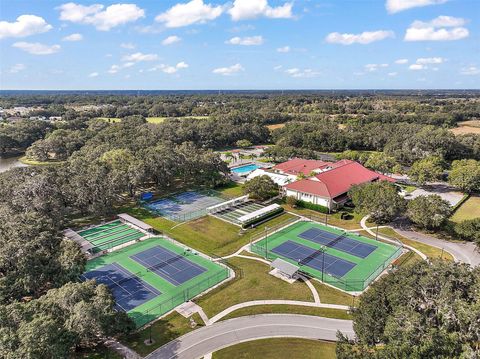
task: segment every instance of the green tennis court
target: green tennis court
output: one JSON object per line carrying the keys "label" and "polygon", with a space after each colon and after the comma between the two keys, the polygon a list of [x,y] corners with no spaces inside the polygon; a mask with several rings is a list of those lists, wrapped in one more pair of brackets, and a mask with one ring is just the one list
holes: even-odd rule
{"label": "green tennis court", "polygon": [[[163,238],[154,237],[102,256],[89,261],[86,266],[85,280],[95,278],[99,282],[109,285],[113,282],[112,292],[117,301],[125,301],[125,296],[132,294],[130,289],[141,283],[142,289],[154,287],[154,291],[149,291],[149,300],[139,300],[138,296],[125,305],[119,305],[123,308],[134,308],[126,311],[138,327],[142,326],[170,311],[179,305],[189,300],[226,279],[230,274],[227,268],[191,251],[187,251],[183,248]],[[176,257],[164,258],[154,257],[163,255],[167,252]],[[118,273],[112,273],[112,266],[114,272],[120,269],[123,279],[118,279]],[[167,268],[173,266],[175,276],[168,273]],[[116,293],[130,291],[128,294],[120,293],[121,297],[117,297]],[[111,275],[106,281],[102,279]],[[152,299],[151,292],[155,292]],[[137,282],[132,285],[132,280]],[[106,272],[107,268],[111,272]]]}
{"label": "green tennis court", "polygon": [[346,232],[314,222],[306,221],[301,221],[270,235],[258,242],[252,244],[252,251],[270,260],[281,258],[300,267],[300,270],[308,275],[347,291],[362,291],[374,280],[397,258],[402,254],[402,248],[386,243],[361,236],[350,232]]}
{"label": "green tennis court", "polygon": [[118,220],[78,232],[78,234],[93,245],[95,252],[106,250],[125,243],[139,239],[146,235],[142,232]]}

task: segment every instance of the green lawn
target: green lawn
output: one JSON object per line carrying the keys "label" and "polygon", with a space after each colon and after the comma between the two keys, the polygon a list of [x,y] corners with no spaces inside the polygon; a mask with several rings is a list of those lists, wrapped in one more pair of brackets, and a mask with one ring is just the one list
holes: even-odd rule
{"label": "green lawn", "polygon": [[351,320],[352,316],[347,311],[335,309],[289,305],[263,305],[259,306],[255,306],[238,309],[220,320],[225,320],[238,317],[250,315],[286,313],[293,314],[309,315],[340,319]]}
{"label": "green lawn", "polygon": [[478,218],[480,218],[480,196],[472,196],[466,200],[455,212],[451,218],[452,221],[458,223],[467,220]]}
{"label": "green lawn", "polygon": [[331,287],[320,282],[316,280],[311,280],[311,282],[314,286],[319,294],[320,300],[323,303],[343,305],[351,306],[356,303],[358,296],[354,300],[354,296],[340,290]]}
{"label": "green lawn", "polygon": [[230,183],[222,187],[214,189],[219,192],[223,195],[227,197],[233,198],[242,196],[244,195],[243,190],[243,185],[234,182],[230,182]]}
{"label": "green lawn", "polygon": [[244,245],[249,243],[250,239],[263,233],[265,226],[272,227],[291,220],[295,217],[286,213],[279,216],[252,230],[243,231],[239,227],[211,216],[207,216],[188,222],[181,224],[168,220],[162,217],[155,217],[148,211],[142,208],[136,208],[123,208],[130,214],[140,219],[149,224],[158,231],[166,234],[184,244],[209,255],[223,256],[228,255],[233,253]]}
{"label": "green lawn", "polygon": [[[193,330],[190,326],[189,319],[185,318],[176,312],[173,312],[167,316],[153,323],[150,328],[146,328],[121,340],[127,346],[136,351],[140,355],[145,356],[159,347],[178,337],[187,333]],[[193,318],[198,325],[197,328],[203,325],[203,322],[198,314],[194,314]],[[151,345],[146,345],[144,341],[150,338],[150,331],[154,343]]]}
{"label": "green lawn", "polygon": [[379,233],[391,238],[395,238],[399,240],[403,243],[417,249],[426,255],[430,259],[440,258],[441,257],[449,261],[454,261],[453,256],[449,253],[444,250],[442,254],[442,249],[435,247],[416,241],[408,239],[402,236],[395,231],[391,228],[379,228]]}
{"label": "green lawn", "polygon": [[335,351],[336,347],[336,343],[294,338],[274,338],[270,339],[264,339],[247,342],[228,347],[214,353],[212,358],[217,359],[272,359],[332,359],[337,357]]}
{"label": "green lawn", "polygon": [[305,283],[297,282],[290,284],[269,274],[269,266],[261,262],[254,260],[239,258],[231,258],[226,262],[236,271],[236,278],[211,291],[195,301],[203,308],[207,316],[211,317],[217,314],[223,310],[233,305],[252,300],[281,299],[307,301],[313,301],[313,297],[310,290]]}

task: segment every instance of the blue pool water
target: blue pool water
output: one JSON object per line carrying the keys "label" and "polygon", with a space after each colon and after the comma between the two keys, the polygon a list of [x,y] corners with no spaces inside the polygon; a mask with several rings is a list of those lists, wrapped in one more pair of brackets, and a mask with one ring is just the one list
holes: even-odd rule
{"label": "blue pool water", "polygon": [[231,169],[231,172],[238,174],[243,174],[245,173],[254,171],[255,169],[262,168],[256,164],[249,164],[247,165],[246,165],[238,167]]}

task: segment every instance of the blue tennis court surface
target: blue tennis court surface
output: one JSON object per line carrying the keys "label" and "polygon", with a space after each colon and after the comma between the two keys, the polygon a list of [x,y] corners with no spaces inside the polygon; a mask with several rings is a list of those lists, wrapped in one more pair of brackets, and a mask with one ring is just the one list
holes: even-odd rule
{"label": "blue tennis court surface", "polygon": [[126,312],[162,294],[160,292],[116,263],[112,263],[86,273],[83,276],[84,280],[95,279],[97,283],[107,285],[110,289],[115,299],[117,308]]}
{"label": "blue tennis court surface", "polygon": [[340,238],[337,234],[322,230],[318,228],[311,228],[299,234],[299,237],[323,245],[329,246],[337,250],[351,254],[360,258],[365,258],[378,248],[376,246],[360,242],[350,238],[342,236]]}
{"label": "blue tennis court surface", "polygon": [[167,249],[160,246],[156,246],[131,256],[129,257],[134,260],[171,283],[176,286],[182,284],[206,271],[206,269],[190,261],[183,256],[175,253]]}
{"label": "blue tennis court surface", "polygon": [[[317,250],[297,243],[289,240],[272,249],[271,251],[284,257],[288,258],[304,265],[320,271],[323,269],[324,273],[340,278],[346,274],[357,265],[356,264],[346,260],[324,253],[315,253]],[[324,259],[325,263],[322,263]]]}

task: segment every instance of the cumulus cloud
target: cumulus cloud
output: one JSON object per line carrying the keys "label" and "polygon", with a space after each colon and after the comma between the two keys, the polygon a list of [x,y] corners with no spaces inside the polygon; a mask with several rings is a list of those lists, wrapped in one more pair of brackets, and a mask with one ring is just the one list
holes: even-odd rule
{"label": "cumulus cloud", "polygon": [[[429,65],[436,64],[436,65],[444,63],[447,60],[441,57],[432,57],[428,58],[418,58],[415,63],[410,65],[408,69],[416,71],[421,70],[425,70],[429,68],[428,64]],[[438,69],[439,68],[435,67],[431,70],[437,71]]]}
{"label": "cumulus cloud", "polygon": [[125,55],[122,59],[122,61],[136,63],[134,62],[149,61],[154,61],[158,59],[158,55],[154,54],[144,54],[140,52],[139,52],[127,55]]}
{"label": "cumulus cloud", "polygon": [[475,66],[469,66],[461,69],[460,73],[463,75],[480,75],[480,68],[478,68]]}
{"label": "cumulus cloud", "polygon": [[179,36],[173,35],[171,36],[169,36],[162,41],[162,44],[165,45],[170,45],[178,42],[182,40],[181,39]]}
{"label": "cumulus cloud", "polygon": [[60,20],[83,24],[89,24],[95,26],[97,30],[108,31],[114,27],[135,21],[145,16],[145,11],[134,4],[114,4],[105,8],[105,6],[100,4],[96,4],[85,6],[71,2],[62,5],[57,8],[60,10]]}
{"label": "cumulus cloud", "polygon": [[33,15],[22,15],[17,18],[15,22],[0,21],[0,39],[10,37],[26,37],[32,35],[46,32],[52,29],[52,26],[50,25],[41,17]]}
{"label": "cumulus cloud", "polygon": [[129,50],[135,49],[136,45],[132,43],[121,43],[120,46],[121,47],[125,49],[131,49]]}
{"label": "cumulus cloud", "polygon": [[387,38],[394,37],[394,33],[392,31],[382,30],[376,31],[369,31],[363,32],[359,34],[342,33],[335,32],[328,34],[325,40],[329,43],[335,43],[345,45],[351,45],[356,43],[361,44],[367,44],[378,41],[383,40]]}
{"label": "cumulus cloud", "polygon": [[63,37],[62,41],[67,41],[71,42],[80,41],[84,38],[83,37],[82,35],[78,33],[76,33]]}
{"label": "cumulus cloud", "polygon": [[197,23],[202,24],[215,19],[221,15],[224,10],[223,6],[215,6],[211,4],[206,4],[201,0],[192,0],[188,3],[176,4],[165,12],[156,16],[155,20],[158,22],[164,23],[166,27],[172,28],[183,27]]}
{"label": "cumulus cloud", "polygon": [[316,77],[321,74],[317,71],[313,70],[309,68],[304,69],[296,68],[290,68],[285,70],[285,73],[294,78],[309,78]]}
{"label": "cumulus cloud", "polygon": [[263,44],[264,41],[262,36],[253,36],[251,37],[234,37],[227,41],[225,42],[228,44],[234,45],[253,46],[257,46]]}
{"label": "cumulus cloud", "polygon": [[388,76],[393,77],[397,76],[399,74],[396,72],[390,72],[389,71]]}
{"label": "cumulus cloud", "polygon": [[421,70],[425,69],[425,66],[421,64],[413,64],[409,66],[409,69],[412,70]]}
{"label": "cumulus cloud", "polygon": [[14,65],[9,69],[8,73],[17,73],[26,69],[26,66],[23,64],[19,63]]}
{"label": "cumulus cloud", "polygon": [[449,0],[386,0],[385,6],[388,12],[392,14],[412,8],[419,7],[442,4]]}
{"label": "cumulus cloud", "polygon": [[237,64],[227,67],[223,67],[214,69],[212,72],[215,74],[219,74],[225,76],[229,76],[240,72],[245,70],[241,64],[237,63]]}
{"label": "cumulus cloud", "polygon": [[407,59],[397,59],[396,61],[395,59],[395,64],[406,64],[410,61]]}
{"label": "cumulus cloud", "polygon": [[449,16],[440,16],[428,22],[420,21],[414,21],[407,30],[404,39],[406,41],[450,41],[463,39],[469,36],[469,31],[463,26],[467,23],[466,19]]}
{"label": "cumulus cloud", "polygon": [[292,12],[293,2],[288,2],[280,6],[276,7],[272,7],[269,5],[267,0],[235,0],[232,7],[228,11],[232,19],[232,20],[236,21],[256,18],[261,16],[271,18],[292,18],[293,16]]}
{"label": "cumulus cloud", "polygon": [[185,69],[189,67],[189,65],[183,61],[182,61],[173,66],[164,64],[157,65],[147,70],[150,71],[155,71],[159,70],[165,73],[169,74],[173,74],[177,72],[182,69]]}
{"label": "cumulus cloud", "polygon": [[278,48],[277,47],[277,52],[283,53],[287,53],[291,51],[291,50],[290,46],[286,46]]}
{"label": "cumulus cloud", "polygon": [[368,64],[364,66],[366,71],[371,72],[377,71],[380,68],[385,68],[389,66],[388,64],[384,63],[382,64]]}
{"label": "cumulus cloud", "polygon": [[19,42],[15,42],[12,46],[19,49],[34,55],[47,55],[55,53],[59,51],[61,47],[60,45],[47,45],[39,43]]}
{"label": "cumulus cloud", "polygon": [[99,75],[99,73],[97,72],[93,72],[89,74],[88,77],[91,78],[98,77]]}

